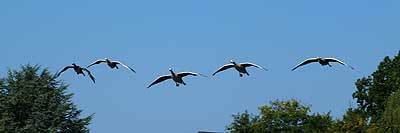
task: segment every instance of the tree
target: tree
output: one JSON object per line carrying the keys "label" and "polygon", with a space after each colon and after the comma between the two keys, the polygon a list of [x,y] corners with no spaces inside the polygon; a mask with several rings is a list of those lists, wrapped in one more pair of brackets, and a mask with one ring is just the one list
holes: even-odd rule
{"label": "tree", "polygon": [[250,115],[246,110],[243,114],[239,114],[231,116],[234,118],[234,122],[228,127],[225,128],[233,133],[255,133],[256,131],[256,125],[259,121],[257,116],[254,116]]}
{"label": "tree", "polygon": [[310,110],[311,109],[307,106],[301,105],[298,101],[294,100],[290,101],[275,101],[271,102],[271,106],[263,106],[259,108],[261,111],[261,128],[267,131],[278,132],[283,131],[298,132],[302,130],[303,125],[307,119],[307,114]]}
{"label": "tree", "polygon": [[254,116],[250,116],[247,112],[233,116],[234,120],[226,129],[233,133],[252,133],[275,132],[318,132],[329,131],[333,123],[330,113],[324,114],[317,114],[309,115],[310,107],[300,104],[297,100],[283,101],[277,101],[270,102],[271,106],[263,106],[259,107],[260,111],[261,111],[260,115]]}
{"label": "tree", "polygon": [[362,115],[361,110],[352,108],[349,108],[343,116],[342,120],[336,120],[333,124],[333,129],[331,129],[335,132],[347,132],[352,133],[354,132],[359,133],[366,132],[367,126],[367,121],[365,117],[365,116]]}
{"label": "tree", "polygon": [[400,91],[398,91],[389,97],[386,103],[384,113],[383,111],[382,115],[376,124],[378,128],[377,129],[378,132],[400,132]]}
{"label": "tree", "polygon": [[370,76],[362,78],[357,80],[356,84],[357,90],[353,94],[353,98],[357,99],[358,106],[364,115],[369,119],[371,123],[375,123],[379,118],[384,111],[385,107],[385,103],[389,96],[396,91],[400,89],[400,53],[391,60],[387,55],[379,65],[377,70]]}
{"label": "tree", "polygon": [[40,66],[24,65],[20,71],[9,71],[7,77],[0,80],[0,132],[63,132],[88,132],[89,130],[87,127],[93,115],[88,116],[83,118],[79,118],[82,111],[78,109],[71,101],[73,94],[66,94],[67,85],[64,84],[59,81],[46,69],[43,70],[39,73]]}
{"label": "tree", "polygon": [[330,112],[326,113],[328,114],[323,114],[317,113],[310,116],[308,116],[308,118],[304,125],[304,128],[305,132],[322,132],[333,131],[333,127],[334,123],[330,114]]}

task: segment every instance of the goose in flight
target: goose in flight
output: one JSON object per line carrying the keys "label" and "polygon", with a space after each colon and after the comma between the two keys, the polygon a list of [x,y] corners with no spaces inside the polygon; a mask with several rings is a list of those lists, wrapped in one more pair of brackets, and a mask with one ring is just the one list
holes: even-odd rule
{"label": "goose in flight", "polygon": [[291,70],[293,71],[298,68],[305,65],[310,63],[317,62],[321,64],[322,66],[329,65],[327,66],[332,67],[332,65],[328,63],[331,62],[336,62],[342,65],[347,66],[352,69],[355,69],[352,66],[348,65],[345,63],[337,59],[333,58],[325,58],[317,57],[315,58],[311,58],[307,59],[299,64]]}
{"label": "goose in flight", "polygon": [[178,88],[179,84],[181,84],[186,85],[186,84],[183,80],[182,78],[189,75],[194,76],[200,76],[198,75],[202,76],[207,77],[203,75],[198,73],[190,72],[183,72],[177,73],[173,72],[173,71],[170,67],[169,70],[171,74],[168,75],[164,75],[160,76],[150,84],[147,88],[149,88],[154,85],[164,81],[168,79],[172,79],[175,83]]}
{"label": "goose in flight", "polygon": [[117,65],[119,64],[135,73],[136,73],[136,71],[130,67],[118,61],[113,61],[107,58],[103,58],[105,59],[100,59],[94,62],[88,66],[86,67],[88,68],[94,65],[102,63],[107,63],[108,66],[112,69],[114,68],[119,69]]}
{"label": "goose in flight", "polygon": [[71,66],[67,66],[62,69],[57,75],[56,77],[59,77],[61,74],[62,73],[67,70],[71,68],[75,69],[74,70],[78,75],[81,74],[84,76],[85,76],[85,73],[82,71],[86,71],[93,82],[95,83],[95,79],[94,77],[88,69],[84,68],[83,68],[79,66],[74,63],[73,62]]}
{"label": "goose in flight", "polygon": [[211,75],[213,75],[213,76],[219,72],[226,70],[230,68],[234,68],[239,72],[239,76],[242,77],[244,73],[245,74],[249,76],[249,74],[246,69],[248,67],[254,67],[258,68],[263,69],[266,71],[268,71],[268,70],[260,66],[253,63],[248,62],[242,63],[237,63],[232,60],[230,60],[230,63],[225,65],[224,65]]}

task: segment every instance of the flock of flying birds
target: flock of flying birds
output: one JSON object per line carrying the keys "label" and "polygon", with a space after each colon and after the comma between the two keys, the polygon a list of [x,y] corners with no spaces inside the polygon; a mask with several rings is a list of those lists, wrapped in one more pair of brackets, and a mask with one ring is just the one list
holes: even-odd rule
{"label": "flock of flying birds", "polygon": [[[64,67],[61,71],[57,73],[56,77],[60,76],[61,74],[67,70],[72,68],[77,74],[77,75],[82,74],[84,77],[86,72],[94,83],[95,83],[95,79],[94,77],[88,69],[90,67],[97,64],[105,63],[112,69],[117,68],[115,69],[119,69],[118,65],[120,65],[130,70],[135,73],[136,73],[136,71],[130,67],[124,64],[119,61],[113,61],[107,58],[103,58],[105,59],[100,59],[92,63],[88,66],[87,67],[83,67],[79,66],[74,63],[72,63],[72,65]],[[201,76],[208,77],[204,75],[199,73],[191,72],[182,72],[176,73],[170,68],[169,67],[170,74],[160,76],[153,81],[147,88],[149,88],[154,85],[164,81],[168,79],[172,79],[175,83],[177,87],[181,84],[186,85],[182,78],[189,75],[194,76]],[[230,63],[224,65],[215,71],[212,75],[213,76],[220,72],[224,71],[231,68],[235,68],[239,73],[240,78],[241,77],[245,74],[249,76],[249,74],[246,69],[248,67],[254,67],[268,71],[268,70],[256,64],[248,62],[241,63],[237,63],[230,59]],[[346,66],[350,67],[351,69],[355,69],[354,68],[339,60],[334,58],[325,58],[318,57],[314,58],[310,58],[305,60],[293,68],[292,71],[296,70],[298,68],[307,64],[317,62],[323,66],[329,65],[327,66],[331,67],[332,67],[332,65],[328,63],[333,62],[335,62],[340,64]]]}

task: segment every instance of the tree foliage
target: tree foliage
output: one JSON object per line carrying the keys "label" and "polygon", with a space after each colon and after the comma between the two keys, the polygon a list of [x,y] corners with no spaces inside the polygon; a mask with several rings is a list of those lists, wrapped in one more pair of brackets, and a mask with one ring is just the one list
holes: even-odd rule
{"label": "tree foliage", "polygon": [[395,92],[400,89],[400,51],[399,54],[392,59],[390,59],[387,55],[379,65],[377,70],[370,76],[358,79],[356,83],[357,91],[353,93],[353,98],[357,99],[357,101],[359,108],[372,123],[375,123],[379,118],[382,112],[384,112],[385,107],[385,103],[389,96]]}
{"label": "tree foliage", "polygon": [[346,112],[341,120],[336,120],[333,125],[333,131],[336,132],[346,132],[351,133],[355,132],[360,133],[365,132],[367,128],[367,122],[366,118],[362,115],[361,110],[352,108],[348,108]]}
{"label": "tree foliage", "polygon": [[400,132],[400,91],[397,91],[397,92],[390,96],[387,101],[385,107],[385,109],[377,123],[374,124],[377,125],[377,131],[380,132]]}
{"label": "tree foliage", "polygon": [[234,120],[230,126],[226,128],[228,129],[226,130],[232,131],[232,133],[252,133],[256,132],[256,128],[259,121],[257,116],[253,116],[246,111],[244,113],[235,115],[232,116]]}
{"label": "tree foliage", "polygon": [[75,105],[71,102],[72,94],[66,94],[67,85],[63,84],[55,79],[55,77],[46,69],[39,72],[40,66],[24,65],[20,71],[9,71],[8,76],[0,80],[0,132],[48,132],[88,132],[89,130],[87,126],[92,118],[92,115],[84,118],[79,118],[82,110],[77,109]]}
{"label": "tree foliage", "polygon": [[268,106],[269,105],[259,107],[260,115],[252,116],[246,112],[242,114],[238,114],[233,116],[233,122],[226,129],[233,133],[252,133],[275,132],[317,132],[326,131],[330,129],[333,121],[329,113],[325,114],[314,114],[310,115],[310,107],[300,104],[297,100],[283,101],[277,101],[279,100],[269,103],[272,105]]}

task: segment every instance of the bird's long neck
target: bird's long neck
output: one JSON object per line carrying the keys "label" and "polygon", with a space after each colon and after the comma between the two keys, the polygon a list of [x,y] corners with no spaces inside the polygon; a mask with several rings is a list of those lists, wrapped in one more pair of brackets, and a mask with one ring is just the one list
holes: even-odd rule
{"label": "bird's long neck", "polygon": [[232,64],[237,65],[237,63],[235,62],[231,62]]}
{"label": "bird's long neck", "polygon": [[105,59],[106,63],[110,64],[112,62],[108,59]]}
{"label": "bird's long neck", "polygon": [[171,75],[175,75],[175,73],[171,70],[169,70],[171,74]]}

